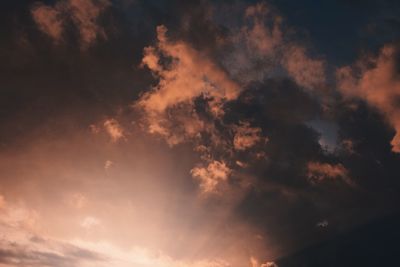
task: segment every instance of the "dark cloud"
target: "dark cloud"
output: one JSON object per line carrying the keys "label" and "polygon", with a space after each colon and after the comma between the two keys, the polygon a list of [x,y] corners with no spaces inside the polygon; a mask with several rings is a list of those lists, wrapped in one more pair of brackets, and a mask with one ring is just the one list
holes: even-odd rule
{"label": "dark cloud", "polygon": [[77,248],[79,247],[67,246],[61,251],[55,251],[57,252],[35,250],[28,247],[17,244],[13,244],[9,249],[0,249],[0,263],[6,264],[14,266],[55,266],[59,267],[66,266],[78,266],[83,261],[97,262],[101,262],[106,260],[104,257],[88,250]]}

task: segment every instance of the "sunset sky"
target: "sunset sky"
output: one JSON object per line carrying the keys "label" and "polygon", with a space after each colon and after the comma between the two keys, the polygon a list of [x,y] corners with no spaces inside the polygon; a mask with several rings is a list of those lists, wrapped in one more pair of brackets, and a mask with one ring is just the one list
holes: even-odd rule
{"label": "sunset sky", "polygon": [[[346,243],[349,251],[355,251],[361,243],[377,244],[384,249],[395,246],[379,239],[385,236],[400,236],[395,227],[389,227],[400,208],[400,2],[388,0],[330,0],[322,1],[302,0],[238,1],[184,0],[2,0],[0,6],[0,86],[0,267],[232,267],[397,266],[362,264],[357,254],[346,256],[350,263],[311,265],[308,260],[321,254],[326,245],[338,253],[342,236],[358,236]],[[362,241],[369,233],[381,229],[387,230]],[[391,260],[388,255],[382,254],[379,262]],[[375,249],[366,256],[373,257]]]}

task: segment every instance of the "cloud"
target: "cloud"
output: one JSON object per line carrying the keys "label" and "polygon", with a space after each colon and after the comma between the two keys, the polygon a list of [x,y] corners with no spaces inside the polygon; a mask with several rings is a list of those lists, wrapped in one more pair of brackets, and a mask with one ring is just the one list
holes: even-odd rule
{"label": "cloud", "polygon": [[109,260],[104,265],[100,263],[98,266],[110,266],[131,267],[129,266],[152,267],[228,267],[232,266],[229,262],[221,259],[210,259],[186,260],[188,261],[181,260],[177,260],[164,253],[161,250],[156,252],[145,248],[136,246],[126,250],[124,250],[112,244],[105,241],[94,242],[90,242],[78,239],[72,242],[75,246],[88,248],[89,250],[109,256]]}
{"label": "cloud", "polygon": [[[207,105],[211,113],[215,116],[220,116],[223,112],[222,106],[225,101],[236,99],[240,91],[239,85],[229,78],[227,74],[205,54],[192,48],[190,45],[182,41],[173,41],[169,40],[166,34],[167,30],[164,26],[157,26],[157,38],[158,42],[155,47],[146,47],[144,50],[144,56],[142,60],[142,66],[148,67],[159,80],[158,84],[149,91],[143,94],[135,104],[135,107],[143,111],[148,132],[159,135],[164,137],[170,145],[175,145],[193,137],[206,128],[206,125],[197,115],[194,108],[194,99],[201,97],[209,98]],[[161,58],[166,58],[170,60],[162,60]],[[179,130],[175,131],[175,125]]]}
{"label": "cloud", "polygon": [[[263,56],[269,56],[276,52],[277,47],[282,44],[283,40],[282,41],[283,35],[281,25],[282,20],[280,16],[273,13],[273,11],[269,8],[265,2],[263,2],[252,6],[248,7],[245,12],[245,18],[252,20],[252,26],[242,28],[242,33],[244,34],[247,41],[247,44],[250,49],[257,51]],[[266,21],[270,22],[270,25],[266,25]]]}
{"label": "cloud", "polygon": [[354,184],[351,180],[348,175],[348,170],[341,164],[334,164],[315,162],[310,162],[307,164],[307,168],[308,172],[307,175],[309,180],[312,184],[316,184],[328,179],[342,179],[343,181],[349,185],[354,185]]}
{"label": "cloud", "polygon": [[234,34],[231,38],[233,48],[233,52],[226,53],[223,63],[234,78],[246,84],[256,81],[262,81],[267,78],[282,76],[282,70],[298,84],[305,89],[311,91],[320,89],[324,86],[326,81],[325,66],[325,61],[320,59],[311,58],[306,47],[292,40],[291,33],[295,30],[284,27],[284,18],[279,13],[265,2],[261,2],[247,8],[244,15],[244,26],[238,29],[233,29]]}
{"label": "cloud", "polygon": [[76,26],[79,30],[81,41],[81,45],[84,49],[90,47],[99,37],[106,38],[106,33],[105,35],[104,29],[97,24],[97,19],[100,15],[111,3],[107,0],[94,1],[92,0],[69,0],[70,12],[71,17]]}
{"label": "cloud", "polygon": [[[205,55],[189,46],[186,42],[178,41],[174,42],[169,40],[166,35],[167,29],[163,26],[157,26],[157,38],[158,40],[157,49],[150,47],[145,48],[142,64],[148,67],[154,74],[160,78],[159,84],[149,92],[145,93],[137,104],[149,112],[163,112],[168,108],[183,102],[191,102],[196,97],[205,94],[218,100],[231,100],[236,98],[240,90],[239,86],[229,78],[227,74]],[[161,55],[169,58],[173,61],[166,67],[162,66],[160,60]]]}
{"label": "cloud", "polygon": [[28,208],[22,203],[12,203],[5,201],[2,195],[3,205],[0,211],[0,231],[2,234],[0,237],[0,265],[4,264],[7,266],[25,266],[40,267],[45,266],[70,267],[87,266],[83,264],[89,262],[95,265],[106,259],[101,255],[94,252],[68,243],[47,238],[40,234],[40,227],[38,223],[40,216],[36,211]]}
{"label": "cloud", "polygon": [[269,261],[261,264],[260,265],[259,260],[255,259],[257,258],[252,257],[250,257],[250,261],[251,267],[278,267],[278,266],[275,262]]}
{"label": "cloud", "polygon": [[[233,126],[234,131],[235,133],[233,142],[234,144],[234,148],[237,150],[245,150],[252,147],[261,141],[262,137],[261,132],[261,128],[257,127],[250,127],[250,123],[246,122],[242,122],[237,126]],[[269,139],[265,139],[266,142]]]}
{"label": "cloud", "polygon": [[104,169],[107,170],[113,166],[115,164],[110,160],[106,160],[105,164],[104,165]]}
{"label": "cloud", "polygon": [[319,222],[315,225],[318,227],[325,228],[329,226],[329,222],[326,220],[324,220]]}
{"label": "cloud", "polygon": [[232,36],[227,40],[233,47],[225,52],[223,58],[222,63],[232,76],[243,84],[247,84],[253,81],[261,81],[270,76],[279,63],[279,56],[280,50],[283,44],[282,18],[278,15],[264,2],[246,8],[243,18],[243,26],[239,28],[232,28]]}
{"label": "cloud", "polygon": [[[226,267],[233,266],[227,261],[222,259],[205,257],[200,259],[192,260],[178,260],[168,255],[161,251],[157,251],[149,248],[134,246],[127,249],[120,247],[109,241],[103,240],[99,237],[94,241],[90,241],[86,235],[84,239],[74,238],[55,238],[50,236],[47,229],[41,229],[40,221],[35,217],[41,217],[35,211],[28,208],[22,204],[7,202],[1,194],[0,196],[3,201],[3,205],[0,209],[0,265],[13,267],[20,266],[43,267],[43,266],[66,267],[95,267],[117,266],[126,267],[130,266],[179,267]],[[81,226],[89,230],[94,227],[100,224],[100,220],[92,216],[88,216],[83,219]],[[35,219],[35,224],[32,224],[32,215]]]}
{"label": "cloud", "polygon": [[196,167],[191,170],[192,176],[199,181],[201,191],[205,194],[210,193],[217,193],[219,185],[227,181],[232,170],[224,162],[214,161],[209,163],[207,167]]}
{"label": "cloud", "polygon": [[378,57],[374,59],[370,57],[363,61],[358,62],[355,66],[346,66],[337,70],[337,76],[338,88],[343,95],[348,98],[358,98],[363,100],[382,113],[388,122],[394,129],[396,133],[391,142],[393,152],[400,153],[400,109],[398,104],[398,100],[400,96],[400,80],[397,73],[398,69],[396,61],[396,57],[398,54],[398,49],[391,45],[387,45],[382,48]]}
{"label": "cloud", "polygon": [[55,43],[60,43],[63,39],[64,24],[64,20],[60,5],[58,3],[57,7],[53,7],[47,6],[42,3],[38,3],[32,8],[31,12],[34,20],[38,26],[40,30],[48,35],[53,39]]}
{"label": "cloud", "polygon": [[107,119],[103,124],[104,127],[106,131],[109,135],[111,139],[112,142],[117,142],[121,139],[124,139],[125,137],[122,127],[116,119],[110,118],[112,119]]}
{"label": "cloud", "polygon": [[101,0],[97,1],[93,0],[60,0],[53,6],[49,6],[39,2],[34,5],[31,10],[32,16],[35,22],[41,31],[50,36],[57,45],[63,40],[67,25],[72,21],[72,23],[79,32],[81,49],[85,50],[94,44],[98,38],[106,39],[106,35],[104,29],[98,25],[97,21],[102,12],[111,5],[108,0]]}
{"label": "cloud", "polygon": [[278,267],[278,265],[274,262],[268,262],[261,264],[261,267]]}
{"label": "cloud", "polygon": [[306,53],[306,49],[304,47],[297,45],[289,45],[287,49],[284,53],[283,60],[283,65],[286,69],[288,73],[294,80],[297,84],[305,88],[318,89],[325,85],[326,80],[325,73],[325,63],[323,60],[315,59],[310,58]]}

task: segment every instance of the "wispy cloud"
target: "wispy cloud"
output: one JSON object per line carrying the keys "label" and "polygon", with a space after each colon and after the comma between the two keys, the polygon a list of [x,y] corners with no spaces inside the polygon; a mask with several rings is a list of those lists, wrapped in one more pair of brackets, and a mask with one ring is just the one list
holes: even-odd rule
{"label": "wispy cloud", "polygon": [[67,28],[71,21],[79,33],[81,50],[85,50],[91,46],[100,38],[106,38],[106,34],[103,28],[99,25],[97,21],[102,12],[111,4],[108,0],[92,1],[94,0],[61,0],[52,5],[54,6],[44,4],[40,2],[35,3],[31,10],[32,16],[40,30],[52,38],[57,45],[66,40],[65,39],[65,33]]}

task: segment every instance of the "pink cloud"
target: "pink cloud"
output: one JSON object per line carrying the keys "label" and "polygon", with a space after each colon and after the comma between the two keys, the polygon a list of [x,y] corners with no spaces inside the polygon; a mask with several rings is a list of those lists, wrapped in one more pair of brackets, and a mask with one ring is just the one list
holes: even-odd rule
{"label": "pink cloud", "polygon": [[[385,45],[377,58],[368,58],[366,62],[362,61],[355,66],[346,66],[337,70],[337,80],[339,89],[344,96],[348,98],[359,98],[365,101],[370,105],[380,111],[385,117],[388,123],[395,129],[396,133],[391,142],[393,152],[400,153],[400,110],[396,101],[400,96],[400,80],[396,74],[396,67],[395,56],[398,52],[393,46]],[[366,66],[369,64],[373,64],[372,68]]]}
{"label": "pink cloud", "polygon": [[201,191],[205,194],[210,193],[214,193],[218,192],[218,186],[222,183],[227,181],[232,170],[223,162],[217,161],[213,161],[206,167],[196,167],[191,170],[192,176],[199,181]]}
{"label": "pink cloud", "polygon": [[[233,81],[228,76],[220,67],[204,54],[194,49],[186,43],[181,41],[170,41],[166,34],[167,30],[163,25],[157,28],[157,38],[158,42],[155,47],[148,47],[144,49],[144,56],[142,60],[142,66],[149,68],[156,77],[160,78],[159,83],[149,91],[143,94],[141,98],[135,103],[135,107],[143,112],[145,122],[147,126],[147,131],[164,137],[171,146],[185,141],[196,136],[200,132],[207,129],[207,127],[211,127],[197,116],[193,106],[193,100],[198,97],[202,96],[206,96],[210,98],[209,105],[209,110],[216,116],[221,115],[223,102],[236,99],[240,91],[240,87]],[[160,62],[160,57],[166,57],[171,59],[171,63],[166,65]]]}
{"label": "pink cloud", "polygon": [[[239,125],[233,127],[235,133],[233,141],[234,147],[237,150],[245,150],[252,147],[262,140],[262,136],[261,129],[257,127],[250,127],[250,124],[247,122],[243,122]],[[269,139],[264,139],[267,140]]]}
{"label": "pink cloud", "polygon": [[81,49],[85,50],[94,44],[98,38],[106,39],[106,35],[104,29],[98,25],[98,19],[101,14],[111,3],[107,0],[96,1],[90,0],[59,0],[54,6],[50,6],[40,3],[36,4],[31,10],[32,16],[40,30],[52,38],[57,45],[63,40],[63,35],[65,31],[65,27],[69,20],[72,20],[73,24],[79,32]]}

